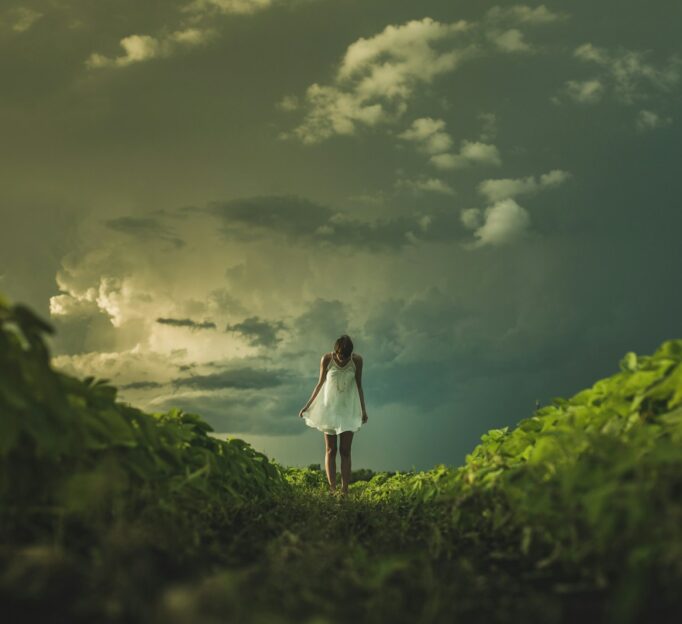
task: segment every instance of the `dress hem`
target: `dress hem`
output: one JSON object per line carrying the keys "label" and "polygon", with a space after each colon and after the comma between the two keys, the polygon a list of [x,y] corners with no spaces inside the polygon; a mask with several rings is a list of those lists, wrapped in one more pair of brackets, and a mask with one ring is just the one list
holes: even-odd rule
{"label": "dress hem", "polygon": [[[357,428],[343,429],[340,427],[334,428],[333,432],[322,429],[316,424],[312,422],[310,418],[304,415],[304,419],[307,426],[314,428],[323,433],[330,435],[337,435],[344,432],[348,431],[357,432],[362,426],[362,422]],[[331,427],[327,429],[332,429]]]}

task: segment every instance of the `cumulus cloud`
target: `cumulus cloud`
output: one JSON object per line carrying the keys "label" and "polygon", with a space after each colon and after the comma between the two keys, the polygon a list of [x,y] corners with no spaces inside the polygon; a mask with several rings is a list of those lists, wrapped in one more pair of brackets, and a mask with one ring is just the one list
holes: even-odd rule
{"label": "cumulus cloud", "polygon": [[[359,39],[348,47],[336,70],[333,83],[329,85],[311,84],[305,93],[304,104],[306,110],[303,122],[284,136],[292,136],[307,144],[317,143],[335,135],[350,135],[355,133],[358,127],[370,127],[397,120],[404,114],[417,86],[431,84],[438,76],[453,71],[464,61],[479,54],[478,46],[470,44],[461,44],[454,49],[451,42],[460,40],[472,25],[464,20],[448,23],[442,23],[427,17],[420,20],[413,20],[401,25],[390,25],[374,36]],[[450,49],[441,49],[443,43],[450,43]]]}
{"label": "cumulus cloud", "polygon": [[476,229],[480,226],[482,221],[481,210],[477,208],[470,208],[460,211],[460,219],[463,225],[468,229]]}
{"label": "cumulus cloud", "polygon": [[[306,144],[314,144],[338,135],[354,135],[359,129],[397,123],[404,115],[419,86],[431,85],[440,76],[454,71],[465,62],[483,55],[490,49],[504,53],[532,52],[536,48],[528,43],[518,26],[535,26],[563,19],[566,15],[550,11],[543,5],[535,8],[521,5],[509,8],[492,7],[480,22],[461,20],[450,23],[443,23],[428,17],[398,25],[389,25],[375,35],[361,38],[350,44],[337,65],[333,80],[327,85],[311,83],[300,103],[288,95],[279,102],[279,108],[292,111],[302,109],[304,120],[290,131],[280,133],[281,138],[294,138]],[[447,140],[446,135],[427,125],[439,121],[422,117],[422,128],[413,126],[400,136],[409,140],[420,140],[420,133],[432,130],[432,141]],[[429,149],[430,143],[423,139],[422,148]]]}
{"label": "cumulus cloud", "polygon": [[226,14],[252,14],[268,8],[274,4],[276,0],[194,0],[182,8],[182,12],[197,13],[201,13],[214,11]]}
{"label": "cumulus cloud", "polygon": [[157,37],[143,34],[134,34],[127,36],[120,40],[120,45],[123,49],[123,54],[116,57],[108,57],[98,53],[92,53],[85,63],[88,68],[95,69],[109,67],[122,67],[156,58],[164,58],[172,55],[181,49],[196,47],[208,43],[214,36],[214,31],[209,29],[193,28],[188,28]]}
{"label": "cumulus cloud", "polygon": [[75,354],[66,354],[53,356],[52,363],[55,367],[67,373],[78,377],[91,376],[102,379],[112,380],[119,388],[133,390],[150,389],[154,390],[163,385],[159,380],[169,380],[177,374],[176,363],[181,358],[181,354],[164,354],[145,351],[138,349],[109,352],[91,352]]}
{"label": "cumulus cloud", "polygon": [[643,109],[638,112],[636,119],[636,129],[641,132],[642,132],[671,125],[673,117],[661,115],[651,110]]}
{"label": "cumulus cloud", "polygon": [[571,99],[576,102],[584,104],[592,104],[601,100],[604,94],[605,90],[604,86],[599,79],[590,79],[582,81],[569,80],[565,82],[564,90],[565,94]]}
{"label": "cumulus cloud", "polygon": [[487,11],[482,22],[486,38],[498,50],[505,53],[531,53],[539,51],[537,47],[527,42],[524,34],[517,26],[537,26],[551,23],[566,19],[568,15],[564,13],[552,11],[544,5],[533,7],[526,5],[517,5],[509,7],[494,6]]}
{"label": "cumulus cloud", "polygon": [[522,207],[513,199],[509,198],[499,201],[486,208],[483,214],[483,223],[473,232],[476,239],[475,246],[491,245],[496,246],[518,241],[523,238],[530,224],[530,217],[528,211]]}
{"label": "cumulus cloud", "polygon": [[654,95],[666,95],[671,93],[678,87],[682,73],[682,56],[678,53],[671,54],[665,62],[658,66],[650,61],[652,50],[639,51],[626,49],[621,46],[612,50],[587,42],[574,48],[573,56],[581,61],[595,65],[601,70],[600,74],[590,79],[583,81],[570,80],[565,83],[560,93],[551,98],[553,102],[559,103],[562,95],[574,101],[582,103],[593,103],[599,101],[607,90],[611,90],[618,101],[629,105],[648,99]]}
{"label": "cumulus cloud", "polygon": [[527,209],[517,203],[514,197],[521,195],[531,195],[543,190],[561,185],[570,178],[571,174],[566,171],[555,169],[541,175],[537,178],[533,176],[515,179],[490,179],[482,181],[478,186],[478,192],[491,203],[483,210],[476,208],[468,208],[460,211],[460,220],[466,229],[472,230],[476,240],[472,243],[464,243],[467,248],[476,248],[488,245],[493,246],[504,245],[522,240],[530,229],[531,219]]}
{"label": "cumulus cloud", "polygon": [[435,119],[428,117],[415,119],[410,127],[397,135],[400,138],[415,143],[421,151],[427,154],[436,154],[447,151],[452,145],[452,139],[449,134],[445,131],[445,122],[441,119]]}
{"label": "cumulus cloud", "polygon": [[529,176],[522,178],[487,179],[479,183],[477,190],[491,202],[526,194],[533,194],[545,188],[557,186],[563,183],[569,179],[571,175],[568,171],[556,169],[540,175],[537,179],[533,176]]}
{"label": "cumulus cloud", "polygon": [[441,179],[435,178],[419,177],[421,178],[413,179],[399,178],[396,182],[396,188],[409,190],[415,193],[430,192],[448,195],[454,195],[455,191],[451,186]]}
{"label": "cumulus cloud", "polygon": [[9,10],[5,13],[5,18],[10,26],[12,31],[19,33],[27,32],[44,14],[29,7],[17,7]]}
{"label": "cumulus cloud", "polygon": [[506,52],[530,52],[535,49],[524,39],[524,34],[516,28],[512,28],[503,31],[495,29],[490,30],[485,34],[491,42],[500,50]]}
{"label": "cumulus cloud", "polygon": [[492,7],[486,12],[485,17],[488,21],[495,22],[503,22],[507,23],[512,22],[536,25],[550,23],[566,19],[569,14],[550,10],[544,4],[533,7],[522,4],[512,6],[502,7],[498,5]]}
{"label": "cumulus cloud", "polygon": [[502,163],[498,148],[494,145],[475,141],[464,140],[461,145],[459,152],[455,154],[451,153],[434,154],[430,158],[430,163],[437,168],[443,170],[449,170],[466,167],[475,164],[500,166]]}
{"label": "cumulus cloud", "polygon": [[286,95],[277,103],[277,107],[281,110],[289,112],[297,110],[300,106],[299,98],[295,95]]}
{"label": "cumulus cloud", "polygon": [[[397,135],[401,139],[415,143],[419,151],[429,156],[430,163],[437,168],[443,170],[450,170],[464,167],[475,164],[501,165],[501,160],[498,148],[494,145],[476,141],[463,141],[458,153],[447,152],[453,145],[452,137],[445,131],[445,122],[441,119],[426,117],[414,120],[410,127]],[[485,124],[484,131],[489,135],[494,134],[495,115],[482,118]]]}
{"label": "cumulus cloud", "polygon": [[482,127],[479,139],[480,141],[485,143],[491,141],[496,137],[497,131],[497,115],[492,112],[482,112],[477,115],[477,117],[482,123]]}

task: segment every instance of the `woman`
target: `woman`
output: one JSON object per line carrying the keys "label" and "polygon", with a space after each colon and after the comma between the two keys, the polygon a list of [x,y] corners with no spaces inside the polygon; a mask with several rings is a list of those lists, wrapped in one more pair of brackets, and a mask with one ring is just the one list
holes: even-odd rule
{"label": "woman", "polygon": [[336,466],[337,434],[340,435],[341,472],[342,482],[342,495],[347,496],[351,473],[351,447],[353,435],[368,419],[365,407],[361,378],[363,361],[361,356],[353,353],[353,344],[350,337],[345,334],[336,339],[333,352],[323,354],[320,364],[320,377],[310,399],[299,413],[300,417],[304,418],[307,425],[316,428],[324,433],[326,449],[325,464],[326,472],[331,492],[336,493]]}

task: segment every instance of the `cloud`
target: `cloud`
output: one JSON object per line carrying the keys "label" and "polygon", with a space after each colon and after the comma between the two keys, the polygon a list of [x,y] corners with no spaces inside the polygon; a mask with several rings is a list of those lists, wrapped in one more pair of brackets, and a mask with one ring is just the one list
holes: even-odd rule
{"label": "cloud", "polygon": [[492,112],[482,112],[477,115],[477,118],[481,120],[483,126],[479,138],[480,142],[488,142],[494,139],[497,133],[497,115]]}
{"label": "cloud", "polygon": [[195,390],[188,393],[177,393],[160,397],[149,403],[149,409],[164,411],[176,407],[188,412],[200,414],[205,420],[211,424],[216,432],[230,433],[230,435],[247,433],[254,434],[267,434],[271,436],[301,434],[301,420],[298,416],[298,412],[305,400],[300,395],[300,388],[292,389],[279,386],[276,399],[264,390],[212,391],[204,392]]}
{"label": "cloud", "polygon": [[672,53],[661,67],[657,67],[649,61],[652,50],[641,51],[625,49],[621,46],[613,51],[590,43],[584,43],[574,49],[573,56],[582,61],[596,65],[603,71],[595,78],[584,82],[568,81],[564,86],[564,93],[576,101],[591,102],[599,100],[597,95],[604,91],[607,85],[611,88],[616,98],[624,104],[632,104],[648,98],[653,94],[669,94],[679,85],[682,68],[682,57],[677,53]]}
{"label": "cloud", "polygon": [[165,385],[159,382],[151,381],[137,381],[135,382],[131,382],[120,386],[120,390],[145,390],[161,388]]}
{"label": "cloud", "polygon": [[280,340],[277,336],[277,332],[286,326],[281,321],[275,322],[271,322],[263,320],[256,316],[252,316],[241,322],[227,325],[225,331],[235,332],[245,337],[252,346],[262,346],[270,348],[275,347]]}
{"label": "cloud", "polygon": [[523,32],[516,27],[506,28],[508,26],[535,26],[553,23],[567,18],[569,14],[550,11],[544,4],[533,8],[526,5],[517,5],[509,7],[495,6],[489,9],[484,16],[483,25],[486,38],[500,51],[506,53],[532,53],[539,51],[537,47],[528,43]]}
{"label": "cloud", "polygon": [[137,63],[157,58],[165,58],[171,56],[179,50],[204,45],[214,38],[215,32],[209,29],[187,28],[159,37],[155,37],[150,35],[134,34],[127,36],[120,40],[120,45],[125,53],[117,57],[111,58],[98,53],[92,53],[85,63],[88,68],[95,69],[109,67],[124,67]]}
{"label": "cloud", "polygon": [[430,192],[448,195],[454,195],[455,193],[454,189],[444,181],[438,178],[427,178],[423,177],[416,179],[411,179],[399,178],[396,182],[396,188],[409,190],[415,193]]}
{"label": "cloud", "polygon": [[329,208],[303,198],[292,196],[260,196],[238,199],[225,202],[211,202],[206,210],[221,221],[223,235],[231,239],[253,240],[276,231],[284,235],[295,238],[312,236],[317,229],[327,223],[333,213]]}
{"label": "cloud", "polygon": [[565,83],[564,90],[565,94],[571,99],[576,102],[584,104],[592,104],[601,100],[604,94],[605,90],[604,86],[599,79],[590,79],[581,81],[570,80]]}
{"label": "cloud", "polygon": [[492,43],[499,49],[504,52],[530,52],[535,49],[525,41],[523,33],[519,30],[514,28],[503,31],[499,30],[490,30],[485,34]]}
{"label": "cloud", "polygon": [[11,28],[14,32],[21,33],[25,32],[31,28],[44,14],[31,8],[25,7],[17,7],[6,11],[6,18],[11,26]]}
{"label": "cloud", "polygon": [[[445,130],[445,122],[441,119],[427,117],[414,120],[410,127],[397,135],[401,139],[415,143],[419,151],[430,156],[429,160],[434,167],[443,170],[450,170],[465,167],[472,164],[484,164],[501,165],[501,160],[497,146],[477,141],[463,141],[459,153],[455,154],[447,152],[452,146],[453,142],[450,136]],[[494,125],[495,117],[493,113],[492,116],[483,117],[485,128],[489,134],[494,133]]]}
{"label": "cloud", "polygon": [[77,377],[92,376],[101,379],[110,379],[121,389],[155,389],[164,384],[160,380],[170,380],[176,373],[176,364],[182,354],[146,352],[138,349],[109,352],[95,351],[77,354],[65,354],[53,356],[51,363],[58,369]]}
{"label": "cloud", "polygon": [[540,175],[538,179],[533,176],[514,179],[510,178],[498,179],[488,179],[481,182],[477,187],[479,192],[492,202],[525,194],[533,194],[543,189],[560,185],[566,181],[572,176],[569,172],[562,170],[556,169],[544,174]]}
{"label": "cloud", "polygon": [[504,245],[522,240],[530,228],[531,221],[529,212],[512,198],[521,195],[531,195],[543,190],[561,185],[572,176],[569,172],[556,169],[540,175],[537,179],[533,176],[515,179],[490,179],[482,181],[477,188],[479,193],[492,203],[483,210],[476,208],[470,208],[460,211],[460,220],[466,229],[472,230],[476,240],[472,243],[465,243],[465,247],[470,249],[488,245],[493,246]]}
{"label": "cloud", "polygon": [[210,329],[215,329],[216,327],[215,323],[207,321],[201,322],[197,322],[187,318],[183,319],[167,318],[160,317],[156,319],[156,323],[178,327],[186,327],[193,330]]}
{"label": "cloud", "polygon": [[641,132],[658,128],[666,127],[672,124],[672,116],[663,116],[653,111],[644,109],[638,112],[636,119],[636,129]]}
{"label": "cloud", "polygon": [[239,14],[246,15],[255,13],[266,9],[272,6],[276,0],[194,0],[180,9],[184,12],[195,13],[203,13],[209,11],[214,11],[226,14]]}
{"label": "cloud", "polygon": [[566,19],[569,14],[551,11],[544,4],[533,7],[521,4],[509,7],[502,7],[497,5],[489,9],[485,15],[486,20],[493,22],[503,22],[507,23],[514,22],[525,24],[534,25],[550,23]]}
{"label": "cloud", "polygon": [[[262,196],[223,202],[213,202],[207,210],[222,222],[220,231],[225,238],[232,241],[254,241],[271,239],[275,236],[325,247],[332,243],[336,246],[361,248],[375,252],[396,250],[414,242],[408,234],[414,227],[414,221],[407,216],[380,217],[369,220],[361,219],[346,212],[340,211],[294,196]],[[432,182],[429,190],[435,190]]]}
{"label": "cloud", "polygon": [[185,387],[202,390],[210,390],[230,388],[235,389],[260,389],[273,387],[281,385],[289,376],[281,371],[273,371],[250,368],[233,368],[222,372],[205,375],[195,375],[187,377],[176,378],[171,381],[175,387]]}
{"label": "cloud", "polygon": [[460,38],[472,27],[464,20],[451,23],[442,23],[427,17],[420,20],[413,20],[401,25],[389,25],[381,32],[371,37],[358,39],[348,47],[337,68],[332,85],[311,84],[307,89],[304,100],[305,117],[302,123],[284,136],[292,136],[307,144],[314,144],[336,135],[353,135],[359,127],[371,127],[395,121],[403,115],[418,85],[429,85],[440,75],[453,71],[464,61],[480,53],[476,45],[463,45],[455,49],[440,50],[439,44]]}
{"label": "cloud", "polygon": [[300,105],[299,98],[295,95],[286,95],[277,103],[277,107],[281,110],[289,112],[294,111],[299,109]]}
{"label": "cloud", "polygon": [[399,138],[416,143],[421,152],[428,154],[436,154],[447,151],[452,145],[452,140],[448,133],[444,131],[445,125],[444,120],[427,117],[414,120],[410,127],[397,135]]}
{"label": "cloud", "polygon": [[106,220],[105,224],[109,229],[129,235],[144,240],[149,240],[158,239],[171,244],[176,247],[181,247],[185,242],[176,235],[172,229],[162,224],[158,219],[150,217],[136,217],[126,216],[118,218]]}
{"label": "cloud", "polygon": [[476,208],[470,208],[460,211],[460,219],[463,225],[468,229],[477,229],[482,223],[482,218],[480,209]]}
{"label": "cloud", "polygon": [[[484,56],[489,48],[505,53],[529,52],[536,49],[525,41],[524,35],[517,27],[505,28],[510,25],[539,25],[563,19],[566,15],[550,11],[543,5],[532,8],[521,5],[511,8],[492,7],[481,22],[457,21],[445,24],[428,17],[398,25],[389,25],[373,36],[360,38],[348,46],[338,64],[332,81],[326,85],[314,83],[308,87],[300,103],[287,96],[277,105],[284,110],[303,110],[304,120],[291,131],[280,133],[282,139],[294,138],[305,144],[314,144],[339,135],[355,135],[359,129],[398,123],[406,111],[418,88],[430,85],[440,76],[454,71],[467,61]],[[399,136],[419,141],[420,132],[429,130],[429,118],[422,118],[423,128],[413,127]],[[432,139],[447,141],[448,137],[435,129]],[[430,144],[424,139],[422,147],[430,150]]]}
{"label": "cloud", "polygon": [[483,216],[483,223],[474,231],[474,235],[477,239],[475,246],[491,245],[497,246],[518,241],[524,236],[530,225],[530,217],[528,212],[513,199],[509,198],[499,201],[485,209]]}
{"label": "cloud", "polygon": [[495,145],[474,141],[463,140],[459,153],[455,154],[449,153],[435,154],[430,157],[430,163],[437,168],[443,170],[449,170],[461,168],[475,164],[500,166],[502,163],[498,148]]}

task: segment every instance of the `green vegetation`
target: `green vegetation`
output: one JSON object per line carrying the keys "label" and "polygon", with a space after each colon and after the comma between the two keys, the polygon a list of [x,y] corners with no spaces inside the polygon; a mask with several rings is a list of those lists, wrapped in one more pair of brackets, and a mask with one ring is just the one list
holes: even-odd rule
{"label": "green vegetation", "polygon": [[201,417],[176,410],[150,415],[116,400],[116,390],[104,380],[79,380],[52,370],[43,336],[53,329],[23,306],[0,302],[0,597],[7,622],[291,623],[384,622],[572,622],[576,620],[614,622],[673,621],[682,605],[682,395],[682,340],[666,341],[652,356],[625,355],[619,372],[568,399],[556,399],[515,426],[487,432],[462,467],[437,466],[423,473],[355,471],[348,501],[330,496],[321,467],[294,468],[281,466],[239,439],[217,440]]}

